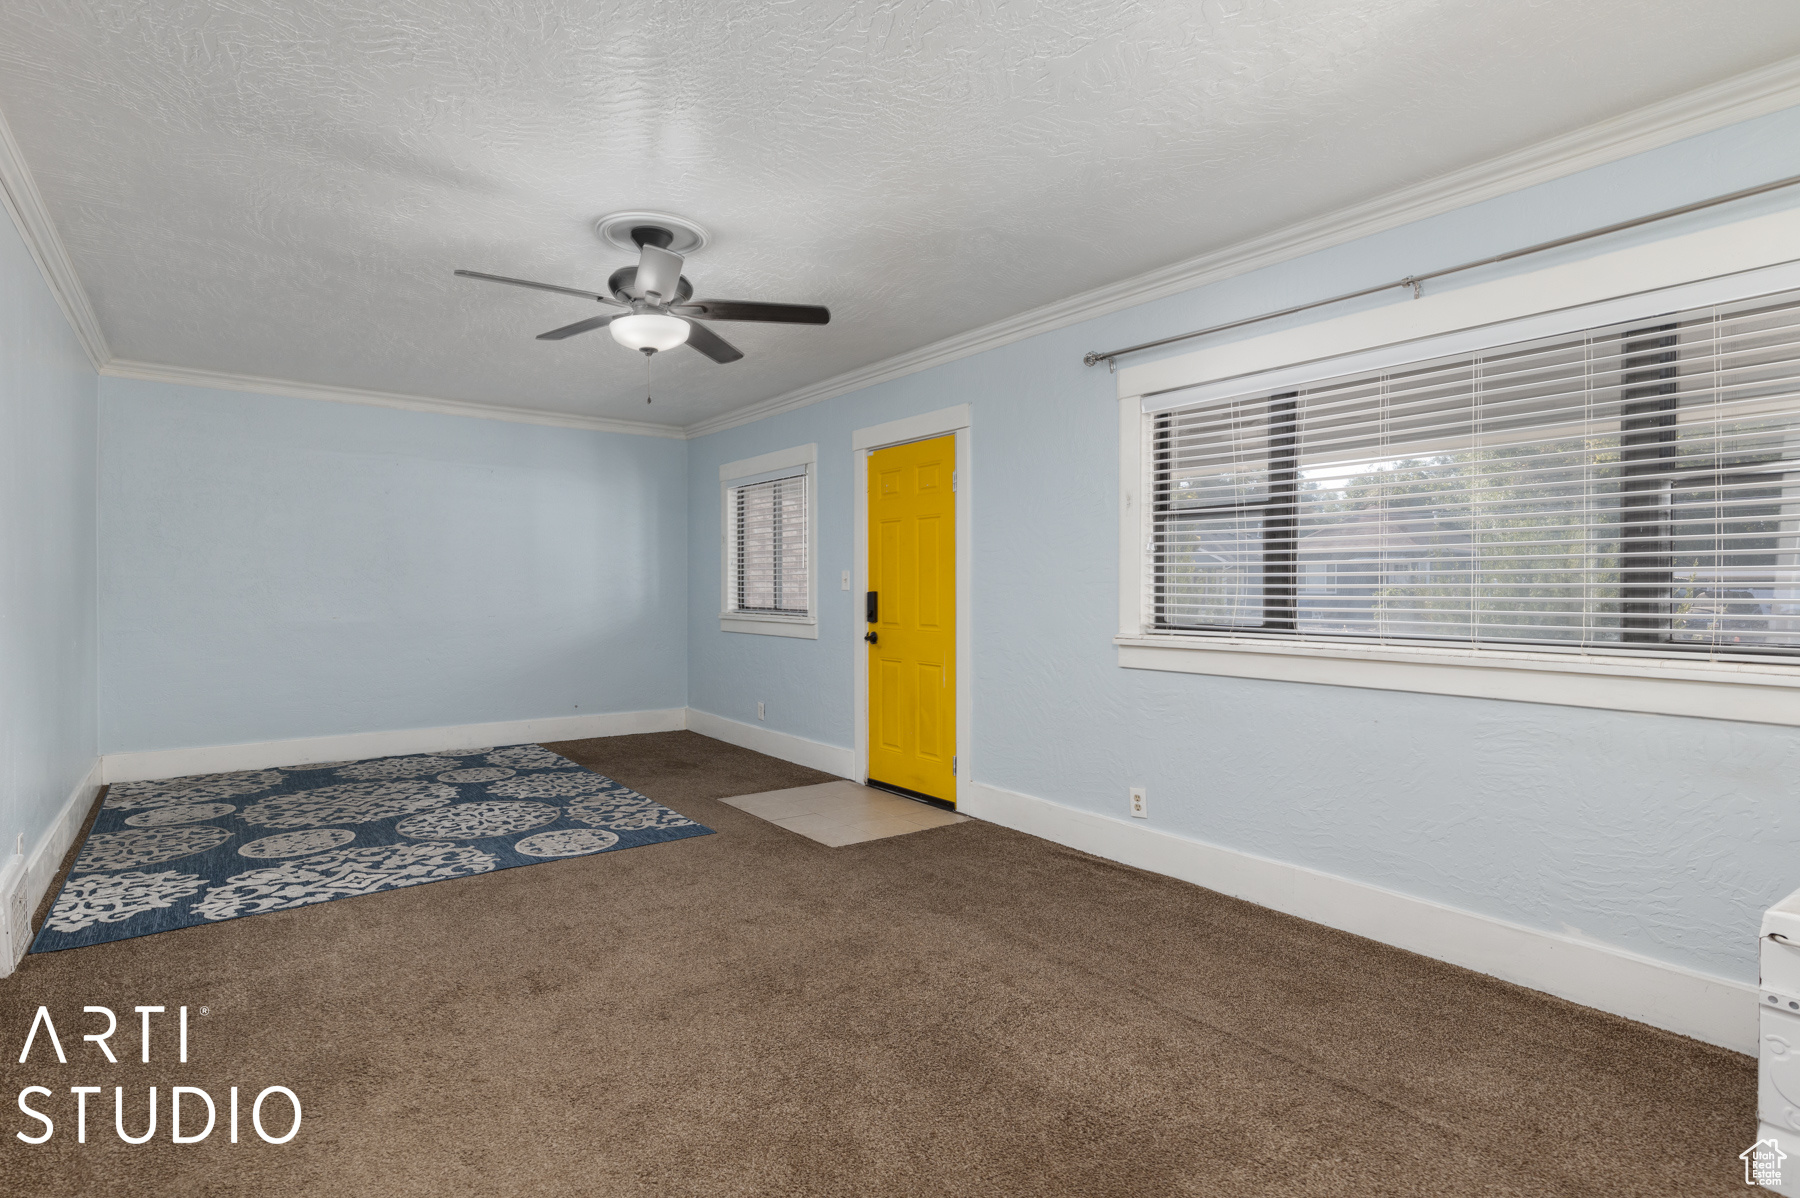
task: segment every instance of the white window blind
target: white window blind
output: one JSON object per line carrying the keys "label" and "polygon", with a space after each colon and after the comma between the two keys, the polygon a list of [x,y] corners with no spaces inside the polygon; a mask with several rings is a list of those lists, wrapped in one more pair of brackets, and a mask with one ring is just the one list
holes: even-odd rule
{"label": "white window blind", "polygon": [[1800,653],[1800,292],[1788,292],[1329,379],[1292,391],[1226,397],[1154,414],[1144,420],[1151,501],[1146,516],[1144,628],[1148,633],[1465,644],[1473,646],[1754,658]]}
{"label": "white window blind", "polygon": [[738,485],[732,489],[730,509],[733,521],[733,610],[761,614],[804,616],[808,614],[808,547],[806,474],[799,474]]}

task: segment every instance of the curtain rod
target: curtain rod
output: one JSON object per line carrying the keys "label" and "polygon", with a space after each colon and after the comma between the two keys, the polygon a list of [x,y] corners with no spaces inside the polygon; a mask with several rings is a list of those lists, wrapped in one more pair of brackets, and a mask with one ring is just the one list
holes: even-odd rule
{"label": "curtain rod", "polygon": [[1412,287],[1415,299],[1421,297],[1422,283],[1449,275],[1518,258],[1800,184],[1800,174],[1783,179],[1533,245],[1475,261],[1416,275],[1267,313],[1106,352],[1090,352],[1084,355],[1084,365],[1091,366],[1103,361],[1112,364],[1118,357],[1306,311],[1402,287]]}

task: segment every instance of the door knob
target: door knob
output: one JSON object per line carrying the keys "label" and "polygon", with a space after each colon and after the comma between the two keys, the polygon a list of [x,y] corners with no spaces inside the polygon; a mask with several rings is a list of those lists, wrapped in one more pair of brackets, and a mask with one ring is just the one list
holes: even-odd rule
{"label": "door knob", "polygon": [[871,630],[865,634],[864,640],[870,644],[876,644],[878,640],[878,635],[877,631]]}

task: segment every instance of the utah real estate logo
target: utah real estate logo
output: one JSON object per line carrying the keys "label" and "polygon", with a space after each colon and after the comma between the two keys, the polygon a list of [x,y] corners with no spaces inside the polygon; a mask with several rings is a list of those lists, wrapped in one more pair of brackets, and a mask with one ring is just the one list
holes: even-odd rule
{"label": "utah real estate logo", "polygon": [[1782,1184],[1780,1167],[1787,1154],[1780,1150],[1777,1139],[1771,1138],[1762,1138],[1739,1155],[1744,1163],[1746,1185],[1778,1186]]}

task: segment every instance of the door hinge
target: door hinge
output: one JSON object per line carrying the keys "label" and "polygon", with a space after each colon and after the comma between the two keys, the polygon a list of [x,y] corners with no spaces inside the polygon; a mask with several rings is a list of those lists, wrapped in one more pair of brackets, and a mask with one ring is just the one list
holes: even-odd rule
{"label": "door hinge", "polygon": [[957,471],[953,470],[952,475],[952,490],[954,494],[957,489]]}
{"label": "door hinge", "polygon": [[952,762],[952,773],[955,777],[957,773],[957,757],[953,755]]}

